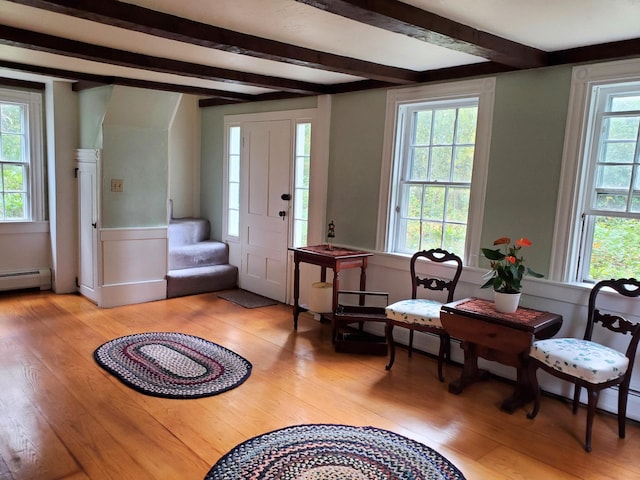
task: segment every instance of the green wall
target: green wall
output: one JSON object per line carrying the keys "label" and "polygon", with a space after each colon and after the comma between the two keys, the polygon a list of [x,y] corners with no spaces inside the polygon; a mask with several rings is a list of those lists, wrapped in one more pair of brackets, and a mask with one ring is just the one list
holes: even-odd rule
{"label": "green wall", "polygon": [[327,198],[327,221],[334,220],[336,234],[335,243],[370,249],[375,248],[377,215],[385,118],[386,90],[372,90],[358,93],[338,95],[333,98],[331,120],[329,168]]}
{"label": "green wall", "polygon": [[[509,73],[497,76],[485,209],[482,231],[482,245],[490,246],[495,239],[503,236],[528,237],[535,246],[525,252],[530,265],[546,275],[550,262],[556,206],[572,68],[560,67]],[[371,249],[375,247],[386,99],[386,89],[334,96],[332,107],[329,184],[328,188],[327,219],[333,219],[336,225],[337,243]]]}
{"label": "green wall", "polygon": [[534,245],[524,252],[528,265],[547,276],[550,262],[566,121],[571,78],[571,67],[561,67],[503,74],[497,77],[495,102],[484,217],[482,232],[482,246],[488,247],[499,237],[507,236],[513,238],[528,237]]}
{"label": "green wall", "polygon": [[102,125],[107,106],[113,90],[113,86],[107,86],[103,87],[80,91],[78,95],[79,101],[79,116],[80,120],[79,127],[79,148],[90,149],[101,149],[103,145]]}
{"label": "green wall", "polygon": [[[500,236],[527,237],[535,244],[527,253],[528,265],[546,275],[549,267],[571,77],[571,66],[551,68],[501,74],[497,76],[485,210],[482,231],[482,245],[487,246]],[[326,218],[336,223],[336,243],[370,249],[375,248],[386,100],[386,89],[335,95],[332,102],[329,154],[328,195]],[[278,102],[227,107],[215,107],[202,109],[202,213],[213,221],[216,238],[221,236],[222,180],[223,116],[227,114],[246,113],[310,107],[299,100],[299,106],[283,105]]]}
{"label": "green wall", "polygon": [[[80,148],[102,148],[102,160],[101,224],[103,228],[154,227],[167,225],[168,173],[169,153],[168,136],[181,94],[118,86],[109,86],[81,92],[79,101],[80,121]],[[124,186],[123,192],[111,192],[111,179],[122,179]]]}

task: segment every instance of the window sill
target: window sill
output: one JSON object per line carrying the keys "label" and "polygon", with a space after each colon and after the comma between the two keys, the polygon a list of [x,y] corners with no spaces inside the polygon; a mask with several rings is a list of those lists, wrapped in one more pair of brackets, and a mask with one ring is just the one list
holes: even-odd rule
{"label": "window sill", "polygon": [[4,222],[0,223],[0,235],[22,234],[39,233],[49,233],[49,222]]}

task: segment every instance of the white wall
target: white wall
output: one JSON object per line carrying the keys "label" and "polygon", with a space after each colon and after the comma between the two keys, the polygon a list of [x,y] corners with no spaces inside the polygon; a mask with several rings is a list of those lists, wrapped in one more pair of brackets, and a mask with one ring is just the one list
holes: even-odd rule
{"label": "white wall", "polygon": [[0,224],[0,258],[0,272],[12,272],[51,267],[51,248],[48,222],[14,224],[8,223]]}

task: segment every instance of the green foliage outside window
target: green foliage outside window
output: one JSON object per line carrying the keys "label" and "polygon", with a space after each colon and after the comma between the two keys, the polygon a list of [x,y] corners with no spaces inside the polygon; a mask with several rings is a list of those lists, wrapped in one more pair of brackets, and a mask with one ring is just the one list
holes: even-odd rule
{"label": "green foliage outside window", "polygon": [[462,254],[465,246],[473,161],[475,150],[476,124],[478,110],[476,105],[466,106],[438,108],[426,108],[415,111],[411,117],[411,139],[406,151],[405,175],[401,184],[399,217],[397,227],[398,232],[396,250],[408,253],[423,249],[439,247]]}
{"label": "green foliage outside window", "polygon": [[20,220],[26,218],[26,180],[27,176],[25,154],[25,131],[24,127],[25,113],[25,107],[22,105],[1,103],[0,109],[0,220]]}
{"label": "green foliage outside window", "polygon": [[631,218],[609,217],[597,217],[595,224],[589,278],[595,281],[614,278],[640,278],[640,220]]}

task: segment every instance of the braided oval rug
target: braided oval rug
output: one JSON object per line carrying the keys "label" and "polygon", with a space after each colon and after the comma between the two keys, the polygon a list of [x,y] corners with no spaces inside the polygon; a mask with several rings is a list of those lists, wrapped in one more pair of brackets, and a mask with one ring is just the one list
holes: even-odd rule
{"label": "braided oval rug", "polygon": [[95,350],[94,357],[98,364],[129,386],[143,393],[154,396],[169,398],[197,398],[215,395],[236,387],[241,384],[249,377],[252,367],[251,363],[241,356],[226,348],[202,338],[176,332],[151,332],[120,337],[105,343]]}
{"label": "braided oval rug", "polygon": [[205,480],[399,480],[464,480],[464,476],[453,464],[433,449],[411,439],[392,432],[371,427],[361,427],[327,424],[314,424],[288,427],[255,437],[237,446],[218,461],[207,474]]}

